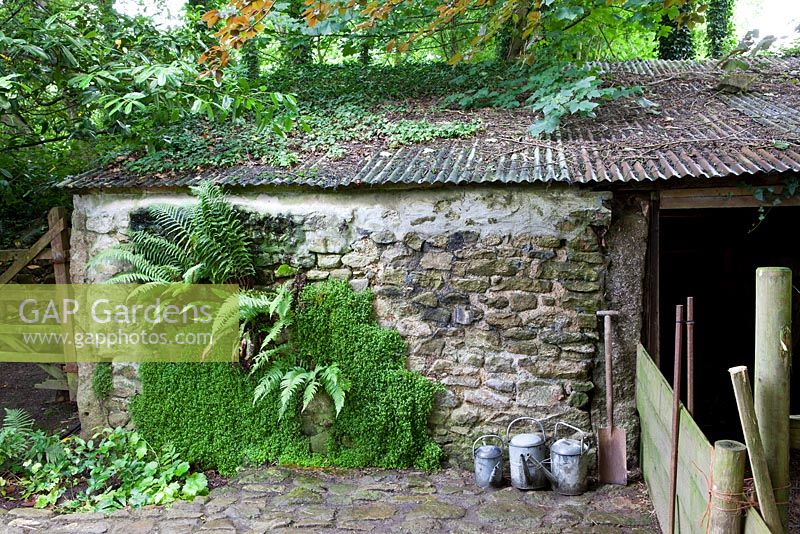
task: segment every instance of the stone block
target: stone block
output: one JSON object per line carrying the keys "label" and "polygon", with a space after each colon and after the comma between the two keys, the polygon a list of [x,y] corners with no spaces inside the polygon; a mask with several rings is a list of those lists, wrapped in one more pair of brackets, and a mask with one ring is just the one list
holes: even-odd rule
{"label": "stone block", "polygon": [[537,277],[544,279],[569,280],[596,281],[600,278],[597,268],[583,263],[563,262],[554,260],[541,263]]}
{"label": "stone block", "polygon": [[425,292],[416,296],[411,299],[414,303],[423,305],[429,307],[437,307],[439,304],[439,300],[434,292]]}
{"label": "stone block", "polygon": [[345,268],[341,269],[337,269],[330,271],[330,278],[347,281],[352,277],[352,270]]}
{"label": "stone block", "polygon": [[451,319],[453,323],[460,325],[468,325],[473,323],[482,317],[482,312],[466,306],[462,306],[458,305],[453,308]]}
{"label": "stone block", "polygon": [[480,386],[480,380],[474,376],[456,375],[451,375],[453,376],[448,376],[442,379],[441,383],[451,386],[458,386],[474,388]]}
{"label": "stone block", "polygon": [[310,270],[305,273],[308,280],[313,281],[325,280],[330,276],[330,272],[322,270]]}
{"label": "stone block", "polygon": [[506,408],[512,404],[512,400],[510,396],[500,394],[487,388],[483,388],[466,391],[464,394],[464,399],[466,403],[481,406],[489,407],[497,409],[502,409]]}
{"label": "stone block", "polygon": [[420,267],[424,269],[445,270],[449,270],[454,256],[448,252],[428,252],[424,254],[420,260]]}
{"label": "stone block", "polygon": [[509,328],[503,331],[502,336],[507,339],[522,340],[530,340],[536,338],[538,330],[536,329],[525,326],[517,327]]}
{"label": "stone block", "polygon": [[539,247],[548,248],[558,248],[564,245],[564,239],[558,236],[535,236],[530,239],[532,244]]}
{"label": "stone block", "polygon": [[507,353],[499,353],[497,354],[492,354],[485,357],[484,368],[488,373],[509,373],[513,371],[514,363],[514,357]]}
{"label": "stone block", "polygon": [[330,269],[338,267],[341,265],[341,255],[337,254],[317,254],[317,266],[322,269]]}
{"label": "stone block", "polygon": [[394,233],[388,230],[383,230],[370,233],[370,237],[375,243],[382,244],[390,244],[395,242],[396,240]]}
{"label": "stone block", "polygon": [[509,303],[509,299],[502,295],[491,293],[480,299],[487,307],[496,308],[500,309],[508,307]]}
{"label": "stone block", "polygon": [[369,285],[369,280],[365,278],[360,278],[358,279],[353,279],[349,281],[350,286],[353,290],[357,292],[362,291],[367,289]]}
{"label": "stone block", "polygon": [[510,311],[496,310],[486,311],[485,318],[487,324],[500,328],[507,328],[519,326],[523,323],[518,315]]}
{"label": "stone block", "polygon": [[419,251],[421,250],[424,242],[423,238],[418,234],[412,232],[405,235],[403,239],[403,243],[412,250]]}
{"label": "stone block", "polygon": [[486,386],[490,389],[506,393],[510,393],[514,391],[515,387],[515,384],[513,380],[500,376],[493,376],[486,379]]}
{"label": "stone block", "polygon": [[464,344],[468,347],[472,348],[491,349],[497,349],[500,345],[500,334],[494,331],[482,330],[475,328],[465,329],[464,336]]}
{"label": "stone block", "polygon": [[345,236],[327,231],[321,232],[314,232],[306,234],[306,240],[305,245],[309,252],[324,254],[339,254],[346,251],[348,243]]}
{"label": "stone block", "polygon": [[480,278],[455,278],[451,279],[450,284],[454,289],[469,293],[481,293],[487,290],[490,285],[489,279],[485,276]]}
{"label": "stone block", "polygon": [[439,308],[431,308],[425,309],[422,313],[422,318],[427,321],[431,321],[439,324],[440,325],[446,325],[449,323],[452,316],[452,312],[450,309],[441,307]]}
{"label": "stone block", "polygon": [[469,275],[484,276],[492,276],[496,275],[503,276],[511,276],[523,269],[525,264],[521,260],[493,259],[481,259],[472,261],[466,264],[465,274]]}
{"label": "stone block", "polygon": [[492,276],[490,280],[491,285],[490,288],[495,291],[513,291],[546,292],[550,291],[553,284],[549,281],[539,280],[523,275],[510,277],[496,276]]}
{"label": "stone block", "polygon": [[378,261],[379,253],[377,246],[373,241],[363,239],[352,244],[352,252],[344,255],[341,260],[344,265],[354,268],[363,268]]}
{"label": "stone block", "polygon": [[566,398],[563,387],[559,384],[536,380],[524,380],[517,383],[517,404],[530,407],[550,407],[557,404]]}
{"label": "stone block", "polygon": [[520,362],[522,368],[533,376],[542,378],[587,380],[590,376],[590,372],[592,367],[592,362],[587,360],[551,359],[538,356]]}
{"label": "stone block", "polygon": [[514,292],[508,294],[508,303],[512,311],[522,311],[534,309],[538,306],[538,294],[527,292]]}

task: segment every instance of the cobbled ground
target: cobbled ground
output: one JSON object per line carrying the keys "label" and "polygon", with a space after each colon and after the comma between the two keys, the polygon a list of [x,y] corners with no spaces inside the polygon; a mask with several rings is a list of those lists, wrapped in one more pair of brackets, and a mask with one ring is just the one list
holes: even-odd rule
{"label": "cobbled ground", "polygon": [[519,491],[513,488],[482,490],[475,486],[470,472],[451,469],[432,474],[410,471],[358,470],[316,470],[269,467],[244,471],[227,484],[192,502],[179,502],[167,507],[148,507],[136,510],[120,510],[108,516],[96,513],[59,515],[47,510],[24,508],[0,511],[0,534],[18,534],[34,532],[102,534],[106,533],[163,534],[200,532],[204,534],[316,532],[330,533],[343,532],[432,533],[445,532],[472,533],[554,533],[558,532],[631,533],[659,532],[643,483],[633,483],[626,487],[603,486],[576,497],[561,496],[549,491]]}

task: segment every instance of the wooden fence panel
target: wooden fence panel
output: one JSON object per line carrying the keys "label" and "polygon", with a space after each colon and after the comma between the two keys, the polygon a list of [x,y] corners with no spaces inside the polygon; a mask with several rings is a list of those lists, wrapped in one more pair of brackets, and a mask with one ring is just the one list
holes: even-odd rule
{"label": "wooden fence panel", "polygon": [[[636,400],[641,426],[641,460],[643,473],[662,531],[666,532],[669,508],[669,461],[671,446],[672,389],[644,348],[639,344],[637,357]],[[678,471],[676,505],[676,533],[694,533],[706,531],[709,517],[708,503],[710,488],[709,482],[713,455],[713,447],[686,409],[681,404],[678,455]],[[759,514],[752,507],[745,516],[745,533],[764,534],[769,532]]]}

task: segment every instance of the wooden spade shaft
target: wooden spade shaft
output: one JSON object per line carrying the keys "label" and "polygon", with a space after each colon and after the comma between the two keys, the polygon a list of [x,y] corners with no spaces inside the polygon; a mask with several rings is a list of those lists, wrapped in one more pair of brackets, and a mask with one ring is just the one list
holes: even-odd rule
{"label": "wooden spade shaft", "polygon": [[601,482],[623,485],[627,485],[627,464],[626,437],[624,429],[615,427],[613,417],[613,383],[612,348],[612,316],[617,316],[619,311],[597,311],[598,316],[602,316],[604,320],[605,376],[606,407],[608,422],[608,428],[600,428],[598,432],[599,444],[599,469]]}

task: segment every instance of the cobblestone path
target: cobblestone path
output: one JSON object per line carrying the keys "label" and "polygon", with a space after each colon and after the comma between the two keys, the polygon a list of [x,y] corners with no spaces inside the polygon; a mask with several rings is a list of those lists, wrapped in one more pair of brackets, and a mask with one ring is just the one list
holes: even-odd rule
{"label": "cobblestone path", "polygon": [[243,472],[228,484],[193,502],[180,502],[168,507],[150,507],[137,510],[121,510],[109,516],[98,514],[54,515],[51,511],[23,508],[0,512],[0,533],[104,533],[161,534],[199,532],[203,534],[241,533],[335,532],[426,533],[448,532],[469,533],[572,532],[579,533],[658,532],[655,521],[643,484],[635,483],[627,487],[605,486],[577,497],[559,496],[550,491],[522,492],[512,488],[483,491],[473,485],[471,473],[452,469],[433,474],[405,471],[357,470],[304,470],[272,467]]}

